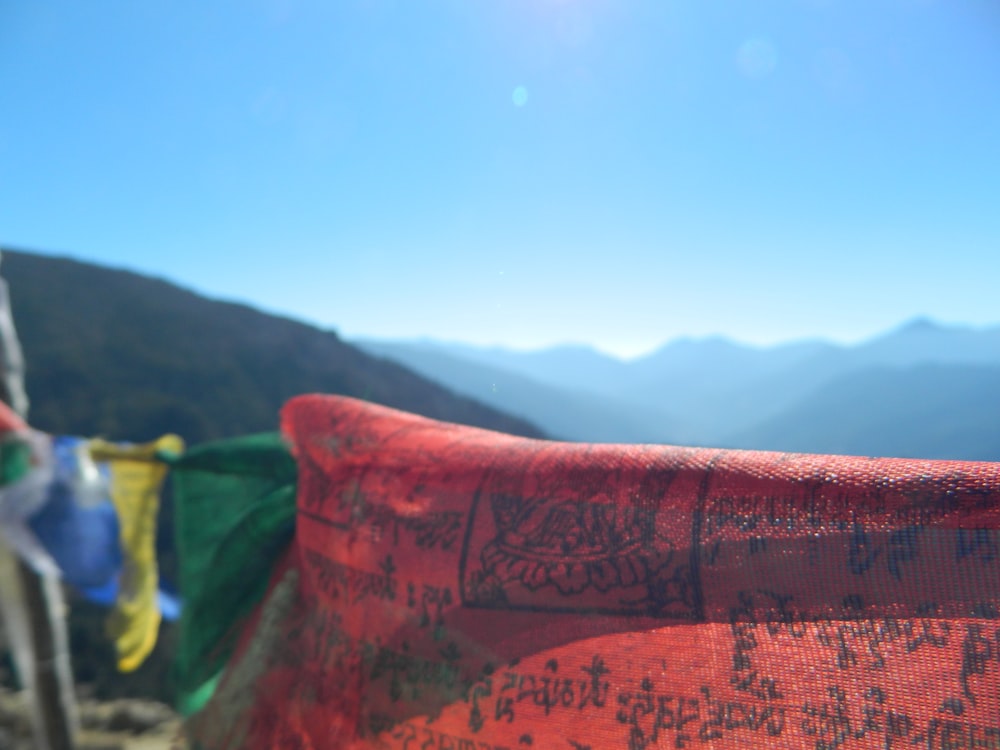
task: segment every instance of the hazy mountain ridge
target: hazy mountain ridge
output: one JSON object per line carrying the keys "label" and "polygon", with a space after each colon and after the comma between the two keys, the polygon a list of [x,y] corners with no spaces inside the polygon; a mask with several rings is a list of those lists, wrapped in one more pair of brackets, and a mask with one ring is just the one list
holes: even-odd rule
{"label": "hazy mountain ridge", "polygon": [[[426,339],[415,343],[414,349],[435,350],[448,355],[524,376],[538,383],[587,393],[617,397],[621,396],[618,384],[632,372],[629,364],[586,345],[575,344],[558,346],[536,351],[516,351],[499,347],[482,348],[458,343],[442,343]],[[379,342],[366,338],[361,344],[366,346],[401,343],[406,342]]]}
{"label": "hazy mountain ridge", "polygon": [[[645,356],[627,362],[578,345],[527,353],[432,342],[376,342],[383,354],[422,351],[422,373],[439,380],[447,378],[444,354],[533,379],[537,386],[573,393],[587,404],[622,409],[640,434],[649,435],[654,426],[661,428],[655,441],[732,447],[941,458],[1000,460],[1000,405],[989,390],[1000,383],[1000,325],[983,328],[939,324],[921,317],[854,346],[844,346],[818,340],[793,342],[773,347],[753,347],[720,337],[676,340]],[[550,429],[551,415],[544,410],[531,414],[544,428]],[[558,432],[573,439],[594,440],[592,430],[586,437]],[[562,408],[554,399],[548,406]],[[607,434],[598,440],[616,440]]]}
{"label": "hazy mountain ridge", "polygon": [[397,362],[459,393],[476,399],[506,413],[532,420],[554,438],[594,442],[670,442],[685,431],[674,418],[659,413],[654,419],[649,407],[573,388],[561,388],[508,369],[480,361],[449,353],[461,347],[438,348],[428,344],[387,343],[359,338],[353,343],[370,354]]}
{"label": "hazy mountain ridge", "polygon": [[1000,460],[1000,388],[1000,365],[930,364],[923,363],[904,367],[881,366],[846,374],[825,385],[778,416],[742,433],[720,441],[725,446],[784,451],[995,461]]}

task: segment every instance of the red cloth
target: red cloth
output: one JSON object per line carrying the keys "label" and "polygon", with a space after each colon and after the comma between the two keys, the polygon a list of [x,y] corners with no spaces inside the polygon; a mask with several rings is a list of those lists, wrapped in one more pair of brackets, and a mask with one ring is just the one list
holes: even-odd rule
{"label": "red cloth", "polygon": [[[300,466],[297,537],[287,565],[300,571],[295,604],[264,652],[245,646],[237,661],[252,653],[261,663],[244,695],[237,734],[243,746],[415,750],[723,748],[999,748],[1000,739],[1000,464],[836,457],[666,447],[574,444],[528,440],[430,420],[346,398],[311,396],[293,399],[282,414]],[[261,628],[249,625],[248,643]]]}
{"label": "red cloth", "polygon": [[18,431],[22,432],[28,429],[26,424],[22,418],[18,415],[7,405],[0,400],[0,434],[7,432]]}

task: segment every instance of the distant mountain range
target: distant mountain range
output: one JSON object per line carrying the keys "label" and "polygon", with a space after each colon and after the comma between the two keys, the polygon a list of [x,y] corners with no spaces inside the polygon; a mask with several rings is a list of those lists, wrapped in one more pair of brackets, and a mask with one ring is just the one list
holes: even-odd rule
{"label": "distant mountain range", "polygon": [[556,376],[544,379],[496,364],[466,352],[464,347],[438,347],[433,344],[384,343],[366,340],[355,342],[363,351],[401,364],[447,387],[455,392],[475,399],[507,413],[521,415],[534,414],[539,425],[546,424],[545,430],[551,435],[573,440],[599,442],[667,442],[676,434],[676,424],[664,414],[655,420],[656,409],[611,395],[606,395],[577,385],[561,386]]}
{"label": "distant mountain range", "polygon": [[720,337],[677,340],[644,357],[626,362],[582,346],[560,347],[529,353],[431,341],[355,341],[359,347],[407,366],[457,391],[514,414],[527,416],[554,436],[572,440],[676,443],[740,448],[933,458],[1000,460],[1000,327],[977,329],[918,319],[854,347],[813,340],[766,348],[749,346]]}

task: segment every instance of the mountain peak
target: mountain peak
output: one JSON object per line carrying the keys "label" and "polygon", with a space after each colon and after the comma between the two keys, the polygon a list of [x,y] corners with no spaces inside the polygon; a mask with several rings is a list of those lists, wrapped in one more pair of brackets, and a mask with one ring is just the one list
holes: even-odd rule
{"label": "mountain peak", "polygon": [[917,316],[903,323],[897,330],[901,333],[925,333],[942,330],[943,326],[927,316]]}

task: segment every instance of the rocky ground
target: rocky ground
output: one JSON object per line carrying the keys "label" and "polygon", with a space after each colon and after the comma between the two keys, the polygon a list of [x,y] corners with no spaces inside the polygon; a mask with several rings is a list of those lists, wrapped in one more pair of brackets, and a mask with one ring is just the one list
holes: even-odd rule
{"label": "rocky ground", "polygon": [[[187,750],[187,744],[183,741],[180,717],[166,705],[148,700],[126,699],[104,702],[81,698],[79,706],[81,731],[77,743],[77,750]],[[0,687],[0,750],[34,750],[27,706],[22,694]]]}

